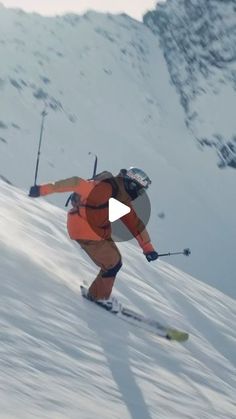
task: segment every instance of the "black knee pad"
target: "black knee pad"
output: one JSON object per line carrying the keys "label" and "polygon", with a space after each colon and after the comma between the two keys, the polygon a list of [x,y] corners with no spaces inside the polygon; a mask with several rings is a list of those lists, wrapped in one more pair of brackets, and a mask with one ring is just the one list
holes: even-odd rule
{"label": "black knee pad", "polygon": [[111,268],[106,271],[103,272],[102,275],[103,278],[115,277],[120,269],[121,269],[122,265],[122,261],[120,259],[119,261],[115,266]]}

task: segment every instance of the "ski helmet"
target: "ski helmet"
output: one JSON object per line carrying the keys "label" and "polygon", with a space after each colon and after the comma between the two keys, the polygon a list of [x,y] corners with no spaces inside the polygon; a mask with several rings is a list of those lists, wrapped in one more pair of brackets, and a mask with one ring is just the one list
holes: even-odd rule
{"label": "ski helmet", "polygon": [[120,173],[124,180],[124,184],[126,191],[133,200],[135,199],[147,190],[149,186],[151,183],[151,181],[147,174],[141,169],[135,167],[131,167],[128,169],[121,169]]}

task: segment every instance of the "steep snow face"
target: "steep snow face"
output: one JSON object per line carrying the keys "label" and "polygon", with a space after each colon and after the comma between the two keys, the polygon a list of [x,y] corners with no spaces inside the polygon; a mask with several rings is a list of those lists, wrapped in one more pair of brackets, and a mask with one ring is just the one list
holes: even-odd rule
{"label": "steep snow face", "polygon": [[209,146],[215,148],[220,159],[218,163],[219,167],[231,166],[236,169],[236,120],[235,116],[236,102],[236,5],[235,0],[224,1],[220,0],[168,0],[164,3],[156,6],[156,11],[147,13],[144,17],[145,24],[158,34],[168,66],[172,81],[180,95],[182,105],[186,115],[186,123],[192,133],[202,146]]}
{"label": "steep snow face", "polygon": [[[2,8],[0,12],[0,117],[0,177],[27,190],[34,180],[34,175],[42,111],[46,103],[48,114],[46,118],[39,169],[38,184],[77,175],[87,178],[91,177],[92,161],[88,154],[89,150],[99,155],[98,170],[106,169],[115,174],[123,167],[136,166],[146,171],[152,180],[150,191],[152,213],[148,228],[154,245],[158,251],[181,250],[186,246],[192,249],[192,258],[176,257],[171,260],[175,265],[232,295],[236,293],[234,284],[236,228],[235,214],[236,200],[234,170],[221,172],[216,165],[214,152],[209,149],[204,152],[197,147],[184,122],[185,114],[179,102],[179,97],[171,82],[165,59],[157,37],[144,25],[124,15],[116,16],[99,14],[91,12],[83,16],[72,15],[50,18]],[[55,195],[46,199],[63,207],[67,196]]]}
{"label": "steep snow face", "polygon": [[148,316],[188,331],[190,335],[190,340],[183,345],[166,341],[118,319],[80,297],[79,286],[85,278],[90,284],[97,271],[77,245],[70,241],[65,232],[65,212],[42,199],[32,200],[23,192],[0,181],[0,338],[1,342],[0,351],[1,368],[0,381],[0,419],[92,419],[96,418],[151,419],[163,418],[174,419],[204,418],[215,419],[235,419],[235,399],[236,373],[235,345],[236,339],[235,324],[236,320],[235,301],[217,290],[159,260],[149,265],[138,248],[129,243],[119,244],[124,264],[117,278],[114,292],[123,303]]}

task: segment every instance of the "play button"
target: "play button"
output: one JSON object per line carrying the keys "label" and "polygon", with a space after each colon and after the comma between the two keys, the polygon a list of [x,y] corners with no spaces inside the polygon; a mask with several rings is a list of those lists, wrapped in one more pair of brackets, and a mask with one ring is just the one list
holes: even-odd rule
{"label": "play button", "polygon": [[113,198],[110,198],[109,201],[109,205],[108,209],[109,213],[109,221],[112,222],[116,221],[121,218],[127,214],[131,211],[130,207]]}
{"label": "play button", "polygon": [[[120,199],[116,199],[106,192],[109,188],[105,188],[101,193],[101,186],[100,182],[94,189],[92,189],[86,201],[86,219],[93,231],[103,240],[106,236],[109,229],[111,230],[111,236],[115,242],[121,242],[133,239],[137,235],[141,233],[148,223],[151,211],[151,206],[146,191],[136,199],[129,202],[126,195],[124,201],[122,199],[122,194],[118,194]],[[120,176],[115,177],[116,181],[119,186],[121,191],[124,191],[123,180],[122,176]],[[78,229],[83,229],[83,225],[78,222]],[[114,181],[113,177],[110,181]],[[130,217],[126,217],[129,213]],[[82,206],[81,214],[83,210],[83,207]]]}

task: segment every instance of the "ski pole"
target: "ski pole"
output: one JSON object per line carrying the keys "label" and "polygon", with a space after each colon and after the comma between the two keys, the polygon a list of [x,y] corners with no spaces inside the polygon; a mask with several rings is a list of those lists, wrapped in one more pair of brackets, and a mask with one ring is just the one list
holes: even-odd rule
{"label": "ski pole", "polygon": [[180,254],[187,256],[189,256],[191,254],[191,250],[188,248],[184,249],[183,251],[179,252],[170,252],[166,253],[158,254],[158,257],[168,256],[177,255],[182,255]]}
{"label": "ski pole", "polygon": [[41,151],[41,147],[43,135],[44,125],[44,121],[47,114],[45,109],[44,109],[41,115],[42,115],[41,128],[40,132],[40,136],[38,150],[36,166],[35,175],[34,185],[38,184],[37,183],[38,170],[40,157]]}
{"label": "ski pole", "polygon": [[98,158],[97,155],[91,152],[90,152],[87,154],[94,156],[95,158],[94,164],[93,173],[92,179],[94,179],[96,175],[97,167]]}

